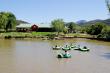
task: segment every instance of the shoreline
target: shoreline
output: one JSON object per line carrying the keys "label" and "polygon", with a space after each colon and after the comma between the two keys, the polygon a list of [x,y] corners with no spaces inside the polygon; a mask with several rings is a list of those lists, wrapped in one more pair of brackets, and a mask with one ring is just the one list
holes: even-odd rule
{"label": "shoreline", "polygon": [[83,38],[93,40],[103,41],[110,42],[110,40],[109,40],[102,38],[95,38],[91,37],[93,38],[89,37],[73,37],[75,36],[71,37],[56,37],[52,39],[51,39],[47,36],[7,36],[3,37],[0,37],[0,39],[35,39],[48,40],[59,40],[70,39],[79,38]]}
{"label": "shoreline", "polygon": [[33,39],[37,38],[35,39],[49,40],[62,40],[67,39],[80,38],[90,39],[92,40],[105,41],[110,42],[110,40],[108,40],[104,38],[97,38],[87,34],[76,33],[70,34],[62,34],[64,35],[61,34],[58,36],[55,35],[55,32],[30,32],[26,33],[22,32],[11,32],[7,33],[0,33],[0,39],[27,39],[28,38],[32,39],[35,38]]}

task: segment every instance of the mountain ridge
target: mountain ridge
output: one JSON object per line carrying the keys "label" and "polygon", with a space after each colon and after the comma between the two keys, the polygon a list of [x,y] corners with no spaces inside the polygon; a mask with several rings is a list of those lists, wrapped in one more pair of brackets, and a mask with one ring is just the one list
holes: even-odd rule
{"label": "mountain ridge", "polygon": [[84,20],[87,22],[81,23],[83,22],[77,23],[76,21],[77,24],[81,26],[86,25],[94,24],[98,22],[101,22],[107,24],[105,25],[110,25],[110,19],[100,20],[102,19],[98,19],[89,21]]}

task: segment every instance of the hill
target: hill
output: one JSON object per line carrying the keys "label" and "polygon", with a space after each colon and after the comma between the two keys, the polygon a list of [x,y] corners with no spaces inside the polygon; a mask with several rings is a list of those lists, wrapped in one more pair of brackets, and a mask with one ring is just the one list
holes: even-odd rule
{"label": "hill", "polygon": [[98,22],[100,22],[104,23],[108,25],[110,25],[110,19],[103,20],[97,19],[95,20],[93,20],[85,22],[81,23],[83,22],[77,23],[77,24],[81,26],[86,25],[94,24]]}
{"label": "hill", "polygon": [[85,20],[80,20],[76,22],[76,24],[83,25],[88,21]]}

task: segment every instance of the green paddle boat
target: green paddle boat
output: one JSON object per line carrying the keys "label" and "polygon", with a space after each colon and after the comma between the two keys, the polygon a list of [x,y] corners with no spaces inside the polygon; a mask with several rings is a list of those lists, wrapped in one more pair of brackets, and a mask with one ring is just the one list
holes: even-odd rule
{"label": "green paddle boat", "polygon": [[74,50],[85,51],[83,52],[90,51],[90,49],[85,46],[83,47],[78,47],[74,48]]}
{"label": "green paddle boat", "polygon": [[90,49],[85,46],[84,47],[79,49],[81,51],[90,51]]}
{"label": "green paddle boat", "polygon": [[61,49],[65,51],[66,50],[67,51],[72,49],[68,47],[65,47]]}
{"label": "green paddle boat", "polygon": [[71,55],[69,54],[58,54],[57,58],[71,58]]}
{"label": "green paddle boat", "polygon": [[58,54],[58,56],[56,57],[61,58],[71,58],[71,56],[69,52],[67,51],[64,52],[66,53],[62,53]]}
{"label": "green paddle boat", "polygon": [[76,48],[78,47],[72,44],[69,46],[70,50],[71,50],[75,48]]}
{"label": "green paddle boat", "polygon": [[57,46],[52,47],[54,51],[55,50],[61,50],[62,48],[62,47],[55,45]]}
{"label": "green paddle boat", "polygon": [[71,48],[70,47],[66,45],[66,46],[61,49],[65,51],[71,50]]}

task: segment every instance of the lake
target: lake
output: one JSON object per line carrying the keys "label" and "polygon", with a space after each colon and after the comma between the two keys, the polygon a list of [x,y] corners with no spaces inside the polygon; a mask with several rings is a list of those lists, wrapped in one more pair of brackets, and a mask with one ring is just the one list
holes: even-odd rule
{"label": "lake", "polygon": [[[99,41],[95,40],[86,39],[74,38],[76,39],[54,40],[49,40],[31,39],[12,39],[8,40],[4,39],[0,39],[0,73],[110,73],[110,42]],[[70,52],[72,56],[71,58],[67,59],[58,59],[56,56],[59,51],[52,50],[52,46],[56,45],[57,44],[63,46],[67,44],[71,44],[72,43],[76,45],[86,46],[90,48],[90,51],[88,52],[83,52],[75,50],[71,50]]]}

